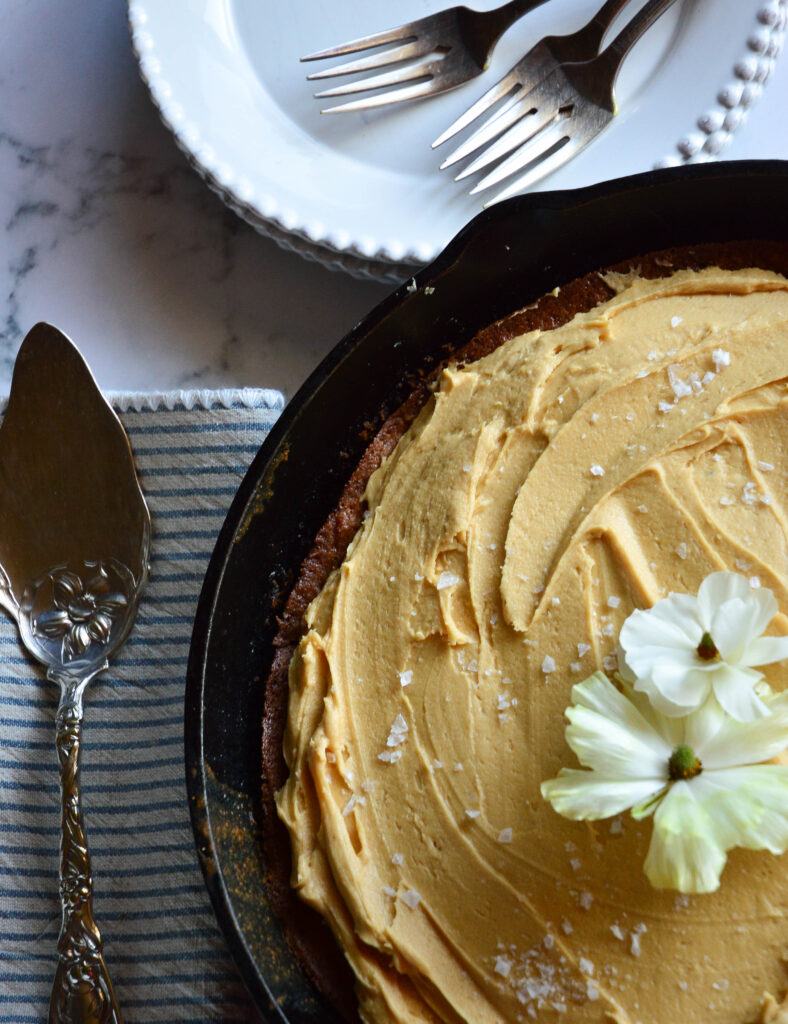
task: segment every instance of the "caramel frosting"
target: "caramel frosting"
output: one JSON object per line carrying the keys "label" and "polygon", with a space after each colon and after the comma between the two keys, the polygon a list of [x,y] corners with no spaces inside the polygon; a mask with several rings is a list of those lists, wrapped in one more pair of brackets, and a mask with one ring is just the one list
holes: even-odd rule
{"label": "caramel frosting", "polygon": [[[562,1021],[568,1024],[746,1024],[788,1020],[782,997],[788,983],[788,860],[758,851],[732,850],[718,893],[688,897],[651,888],[642,870],[652,824],[625,816],[592,824],[563,819],[540,797],[540,783],[577,762],[563,738],[571,687],[597,669],[615,671],[617,633],[630,612],[674,591],[694,592],[707,574],[726,567],[773,591],[782,609],[770,630],[788,632],[788,280],[768,272],[707,270],[655,280],[610,276],[615,297],[560,328],[516,337],[472,365],[446,368],[423,412],[367,486],[368,515],[344,562],[309,608],[306,633],[292,663],[285,755],[291,773],[276,802],[292,838],[294,886],[328,919],[356,975],[360,1017],[366,1022],[463,1022]],[[771,686],[783,689],[786,668],[779,664],[764,669]]]}

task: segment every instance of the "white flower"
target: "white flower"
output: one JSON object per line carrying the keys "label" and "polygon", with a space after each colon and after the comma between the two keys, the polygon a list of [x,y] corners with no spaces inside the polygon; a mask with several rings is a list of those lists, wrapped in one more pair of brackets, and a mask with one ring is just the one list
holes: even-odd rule
{"label": "white flower", "polygon": [[655,708],[669,716],[685,715],[701,706],[712,693],[723,708],[738,721],[750,720],[769,713],[755,688],[764,675],[753,667],[768,664],[788,657],[788,637],[760,636],[778,610],[776,599],[768,588],[752,589],[745,576],[730,572],[717,572],[705,577],[696,596],[675,593],[657,602],[648,610],[635,610],[622,625],[620,643],[624,653],[625,675],[635,681],[635,688],[647,694]]}
{"label": "white flower", "polygon": [[728,850],[736,846],[782,854],[788,847],[788,765],[764,763],[788,747],[788,692],[769,698],[769,714],[753,721],[737,722],[712,700],[692,714],[680,718],[664,716],[625,682],[623,694],[600,671],[572,689],[573,705],[567,709],[566,740],[585,769],[561,769],[558,777],[542,784],[542,794],[560,815],[576,820],[607,818],[628,809],[637,820],[655,812],[652,838],[643,869],[653,886],[698,893],[716,890]]}

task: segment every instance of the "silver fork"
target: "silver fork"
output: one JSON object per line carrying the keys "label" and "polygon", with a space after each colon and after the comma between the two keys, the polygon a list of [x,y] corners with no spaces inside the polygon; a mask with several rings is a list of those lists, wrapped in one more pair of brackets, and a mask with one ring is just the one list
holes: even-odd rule
{"label": "silver fork", "polygon": [[[613,119],[617,111],[614,88],[618,73],[631,47],[676,0],[649,0],[607,47],[591,60],[559,64],[548,44],[539,56],[546,71],[520,86],[499,111],[441,165],[445,168],[495,138],[489,148],[458,175],[456,181],[474,173],[507,154],[512,153],[470,191],[475,194],[501,182],[529,164],[535,165],[523,176],[496,196],[494,202],[522,190],[567,162],[596,137]],[[497,101],[506,97],[519,82],[518,68],[524,64],[533,69],[529,54],[499,83],[441,136],[436,145],[467,124]],[[609,0],[594,20],[612,9],[619,0]],[[536,50],[552,41],[548,38],[537,45]]]}
{"label": "silver fork", "polygon": [[389,91],[323,109],[323,113],[356,111],[439,94],[473,79],[487,67],[488,58],[502,34],[517,20],[546,0],[510,0],[494,10],[479,13],[464,6],[457,6],[389,30],[366,36],[302,57],[300,61],[311,61],[343,56],[374,49],[380,52],[308,75],[308,80],[316,80],[374,70],[394,64],[403,64],[396,69],[316,93],[316,98],[336,97],[364,91],[385,89]]}
{"label": "silver fork", "polygon": [[501,101],[506,100],[506,104],[496,109],[494,115],[445,160],[441,167],[443,169],[466,157],[514,123],[522,114],[517,105],[518,100],[542,81],[562,64],[590,60],[597,56],[605,34],[629,0],[608,0],[582,28],[568,35],[545,37],[523,56],[498,83],[493,86],[445,130],[432,144],[433,149],[443,144]]}

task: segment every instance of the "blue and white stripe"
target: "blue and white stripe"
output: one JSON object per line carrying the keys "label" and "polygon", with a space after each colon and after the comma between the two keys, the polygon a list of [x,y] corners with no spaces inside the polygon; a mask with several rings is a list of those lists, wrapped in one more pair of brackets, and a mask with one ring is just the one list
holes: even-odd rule
{"label": "blue and white stripe", "polygon": [[[183,698],[191,628],[204,573],[224,517],[241,478],[283,406],[278,392],[249,390],[175,396],[112,396],[130,437],[153,524],[151,571],[133,632],[108,669],[87,690],[83,732],[82,791],[95,880],[94,910],[105,942],[105,955],[127,1024],[245,1022],[256,1019],[214,919],[194,850],[185,788],[183,753]],[[60,807],[53,727],[58,693],[21,649],[14,623],[4,614],[0,618],[0,1024],[42,1024],[46,1022],[60,920],[57,877]]]}

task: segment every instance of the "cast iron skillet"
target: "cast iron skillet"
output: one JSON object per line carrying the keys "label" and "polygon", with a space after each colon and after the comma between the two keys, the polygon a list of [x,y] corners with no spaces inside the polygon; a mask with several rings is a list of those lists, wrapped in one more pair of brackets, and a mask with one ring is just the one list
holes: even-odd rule
{"label": "cast iron skillet", "polygon": [[652,250],[707,242],[788,238],[788,162],[747,161],[659,170],[579,190],[519,196],[485,211],[467,225],[436,260],[382,302],[333,349],[290,402],[254,460],[232,504],[209,565],[197,611],[189,659],[185,707],[185,748],[187,787],[198,854],[214,909],[241,974],[266,1020],[280,1024],[328,1024],[339,1021],[295,964],[268,902],[259,832],[260,757],[263,687],[270,665],[277,618],[301,562],[369,441],[371,429],[402,404],[418,378],[483,327],[562,284],[593,270]]}

